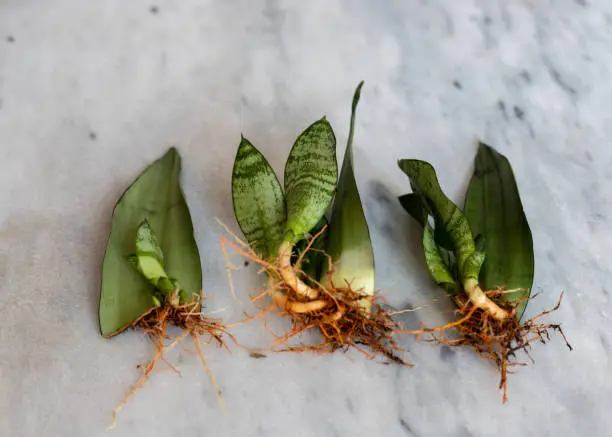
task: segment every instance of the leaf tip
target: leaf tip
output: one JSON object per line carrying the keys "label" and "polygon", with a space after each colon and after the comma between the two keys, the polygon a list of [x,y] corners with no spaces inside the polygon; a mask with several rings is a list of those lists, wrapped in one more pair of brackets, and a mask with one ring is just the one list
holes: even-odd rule
{"label": "leaf tip", "polygon": [[241,137],[240,142],[238,146],[238,152],[244,151],[245,149],[254,148],[254,147],[250,141],[245,137],[241,134]]}
{"label": "leaf tip", "polygon": [[479,151],[485,151],[492,150],[493,148],[484,142],[480,140],[478,140],[478,147]]}
{"label": "leaf tip", "polygon": [[354,93],[352,105],[352,111],[354,112],[356,108],[359,101],[360,97],[361,90],[364,84],[364,83],[363,79],[357,86],[357,87]]}
{"label": "leaf tip", "polygon": [[175,146],[170,146],[172,147],[169,147],[165,155],[168,156],[174,156],[179,158],[180,160],[180,154],[178,150]]}

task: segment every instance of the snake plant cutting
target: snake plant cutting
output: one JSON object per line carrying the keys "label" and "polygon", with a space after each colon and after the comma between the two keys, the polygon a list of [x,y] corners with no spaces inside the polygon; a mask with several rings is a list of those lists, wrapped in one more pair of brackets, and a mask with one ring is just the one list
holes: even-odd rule
{"label": "snake plant cutting", "polygon": [[453,328],[460,334],[457,338],[437,337],[438,342],[458,346],[465,345],[473,347],[482,357],[495,361],[501,372],[500,387],[503,391],[503,400],[507,399],[507,367],[518,364],[514,359],[516,350],[526,350],[532,341],[547,341],[550,328],[564,334],[558,324],[541,324],[538,319],[559,307],[533,317],[521,323],[521,318],[530,299],[534,273],[534,260],[532,236],[521,202],[517,186],[509,161],[491,147],[480,143],[474,169],[463,211],[447,198],[439,184],[434,168],[427,162],[411,159],[401,159],[398,164],[401,170],[408,176],[413,192],[399,198],[400,204],[423,226],[423,248],[428,269],[435,282],[445,289],[458,308],[459,320],[435,329],[426,328],[415,333],[437,333]]}
{"label": "snake plant cutting", "polygon": [[[395,362],[404,363],[397,353],[399,349],[391,335],[396,326],[390,315],[377,303],[374,286],[374,260],[370,236],[354,175],[352,146],[356,114],[362,83],[356,89],[353,100],[349,137],[339,180],[336,156],[336,139],[330,123],[324,117],[311,125],[297,138],[286,161],[283,187],[262,153],[248,140],[242,136],[235,160],[232,178],[232,196],[236,219],[247,241],[232,245],[243,255],[263,266],[268,277],[266,293],[272,297],[272,304],[293,320],[293,327],[281,341],[289,350],[314,350],[327,352],[354,347],[371,357],[378,353]],[[286,340],[312,328],[317,329],[324,339],[316,346],[288,346]],[[371,352],[365,352],[359,345],[369,346]]]}
{"label": "snake plant cutting", "polygon": [[[199,253],[193,234],[193,227],[189,211],[180,183],[181,158],[177,150],[171,147],[165,155],[146,168],[122,195],[114,209],[110,234],[102,268],[102,288],[99,312],[101,334],[108,338],[118,334],[130,327],[142,330],[148,334],[156,348],[156,353],[153,359],[143,367],[143,374],[121,404],[115,409],[114,417],[130,398],[146,381],[160,359],[165,361],[164,353],[188,335],[192,338],[204,367],[209,371],[200,348],[200,335],[208,334],[222,346],[224,327],[219,321],[201,316],[202,297],[202,272]],[[169,325],[177,326],[182,333],[173,337],[166,331]],[[209,372],[214,386],[216,382]]]}

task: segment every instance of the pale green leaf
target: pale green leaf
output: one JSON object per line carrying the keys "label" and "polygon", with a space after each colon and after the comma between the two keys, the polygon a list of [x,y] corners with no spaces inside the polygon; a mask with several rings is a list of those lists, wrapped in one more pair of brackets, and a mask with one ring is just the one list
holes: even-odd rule
{"label": "pale green leaf", "polygon": [[[330,278],[336,287],[344,287],[350,282],[351,290],[360,291],[363,295],[373,296],[375,287],[374,257],[368,225],[366,220],[355,177],[353,163],[353,139],[354,135],[356,111],[363,82],[358,85],[353,98],[349,135],[336,195],[333,206],[330,224],[327,251],[335,266]],[[364,309],[369,312],[369,301]],[[327,280],[327,276],[323,280]]]}
{"label": "pale green leaf", "polygon": [[182,296],[185,290],[182,290],[177,280],[169,277],[165,270],[163,252],[159,244],[157,237],[146,219],[139,225],[136,234],[135,244],[136,252],[136,268],[154,287],[163,292],[169,292],[177,289]]}

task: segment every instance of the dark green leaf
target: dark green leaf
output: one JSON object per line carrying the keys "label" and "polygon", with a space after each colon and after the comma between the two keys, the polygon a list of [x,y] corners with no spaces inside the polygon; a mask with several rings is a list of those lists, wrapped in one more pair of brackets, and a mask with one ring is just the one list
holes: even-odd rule
{"label": "dark green leaf", "polygon": [[310,239],[322,231],[321,235],[314,241],[313,241],[309,251],[305,253],[302,260],[302,264],[296,267],[304,272],[304,280],[312,286],[314,286],[310,278],[317,280],[321,275],[324,265],[327,261],[327,257],[324,252],[326,247],[329,231],[327,218],[323,217],[316,226],[312,229],[307,238],[298,242],[294,248],[294,254],[292,260],[292,264],[296,263],[300,254],[307,248]]}
{"label": "dark green leaf", "polygon": [[[413,193],[409,193],[400,197],[399,200],[404,209],[423,227],[423,245],[426,264],[434,281],[445,289],[448,293],[456,293],[460,291],[460,286],[453,273],[453,267],[450,254],[446,248],[441,247],[440,243],[436,239],[437,234],[428,222],[429,215],[423,202],[417,194]],[[443,229],[441,224],[435,228]],[[446,234],[444,231],[444,235],[447,239]]]}
{"label": "dark green leaf", "polygon": [[[495,289],[499,287],[518,291],[503,295],[509,301],[523,300],[529,297],[534,278],[534,259],[532,235],[523,208],[514,176],[509,161],[491,147],[480,143],[475,162],[475,169],[468,191],[465,206],[465,212],[474,234],[482,238],[486,258],[480,274],[480,282],[485,289]],[[524,300],[517,309],[517,318],[521,317],[528,302]]]}
{"label": "dark green leaf", "polygon": [[420,197],[414,193],[409,193],[399,197],[399,201],[403,208],[408,212],[410,216],[414,219],[424,228],[427,223],[427,218],[428,216],[426,208]]}
{"label": "dark green leaf", "polygon": [[[427,221],[428,213],[428,209],[426,205],[422,200],[420,196],[414,193],[410,193],[400,197],[399,200],[402,206],[412,217],[424,227]],[[446,250],[453,250],[452,240],[444,228],[443,224],[439,222],[434,222],[434,238],[437,245]]]}
{"label": "dark green leaf", "polygon": [[150,165],[132,184],[122,196],[114,209],[111,230],[102,268],[102,288],[99,312],[101,332],[106,338],[118,334],[151,309],[155,305],[153,297],[154,288],[134,268],[128,257],[135,252],[135,239],[138,226],[146,219],[159,239],[159,244],[165,257],[165,267],[167,274],[179,279],[189,297],[200,292],[202,284],[202,274],[199,253],[194,239],[191,218],[179,181],[181,161],[177,149],[171,148],[163,157]]}
{"label": "dark green leaf", "polygon": [[287,208],[286,239],[296,242],[304,238],[323,216],[328,208],[336,192],[338,174],[336,154],[336,141],[331,124],[324,118],[310,125],[297,139],[286,162],[284,179],[285,193]]}
{"label": "dark green leaf", "polygon": [[285,201],[282,188],[273,170],[263,155],[247,139],[243,137],[239,146],[235,160],[232,177],[232,194],[234,210],[237,221],[250,246],[262,257],[267,258],[276,256],[284,234],[286,215]]}

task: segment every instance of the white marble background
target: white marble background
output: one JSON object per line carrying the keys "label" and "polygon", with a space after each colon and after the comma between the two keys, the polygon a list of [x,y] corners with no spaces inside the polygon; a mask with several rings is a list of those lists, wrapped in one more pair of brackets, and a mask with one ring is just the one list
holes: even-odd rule
{"label": "white marble background", "polygon": [[[610,310],[612,282],[609,252],[612,243],[612,4],[608,0],[291,1],[113,0],[1,0],[0,15],[0,436],[517,436],[603,436],[611,434],[612,380]],[[275,355],[257,361],[235,347],[232,355],[209,346],[205,353],[224,391],[227,414],[222,414],[208,379],[196,358],[184,352],[171,357],[184,376],[158,373],[120,414],[118,428],[107,432],[112,410],[138,376],[136,365],[147,360],[154,350],[144,337],[132,332],[108,341],[99,337],[97,315],[101,263],[114,203],[133,177],[170,145],[177,145],[185,160],[184,182],[202,254],[206,292],[214,298],[210,307],[231,322],[240,319],[242,310],[230,297],[218,241],[222,232],[214,220],[216,216],[236,229],[230,202],[230,170],[241,131],[260,148],[280,172],[294,137],[309,123],[327,113],[342,147],[347,137],[351,93],[359,80],[366,81],[358,118],[356,161],[359,182],[373,234],[377,263],[377,282],[396,307],[425,304],[442,295],[429,281],[418,249],[418,229],[398,205],[395,197],[409,190],[407,180],[396,167],[396,158],[412,156],[429,160],[441,171],[440,180],[453,199],[462,201],[479,137],[505,153],[513,164],[535,240],[537,300],[530,305],[530,315],[552,305],[562,289],[567,293],[563,307],[552,319],[562,321],[575,350],[569,353],[559,338],[532,351],[536,363],[510,378],[510,402],[502,406],[495,367],[466,352],[403,340],[415,369],[403,369],[366,362],[356,355],[313,356]],[[233,331],[248,346],[264,345],[269,337],[257,323]],[[405,317],[407,325],[441,322],[438,306]],[[260,284],[254,270],[245,269],[235,276],[243,297]]]}

